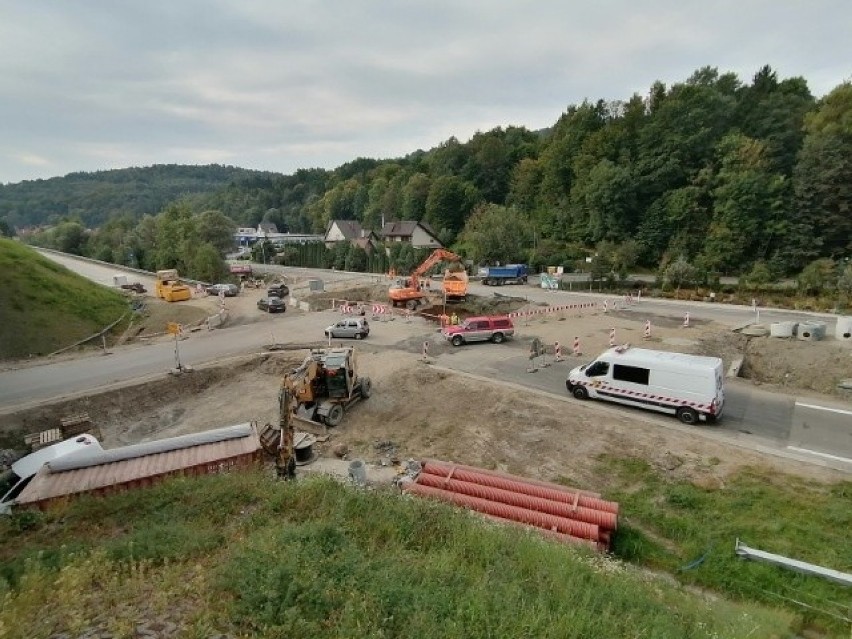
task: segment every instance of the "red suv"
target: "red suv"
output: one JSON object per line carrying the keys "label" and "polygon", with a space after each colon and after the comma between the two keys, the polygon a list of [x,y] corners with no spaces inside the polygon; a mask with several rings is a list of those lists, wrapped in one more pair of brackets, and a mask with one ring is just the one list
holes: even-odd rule
{"label": "red suv", "polygon": [[442,331],[442,335],[455,346],[460,346],[465,343],[479,341],[491,341],[495,343],[502,343],[506,337],[511,337],[514,333],[514,326],[512,320],[507,316],[482,316],[480,317],[469,317],[460,324],[447,326]]}

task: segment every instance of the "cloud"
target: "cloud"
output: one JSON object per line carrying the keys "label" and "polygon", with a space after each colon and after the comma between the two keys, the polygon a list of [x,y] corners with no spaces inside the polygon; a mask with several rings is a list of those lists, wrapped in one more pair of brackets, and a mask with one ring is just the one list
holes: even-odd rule
{"label": "cloud", "polygon": [[[695,4],[658,0],[642,3],[608,0],[587,7],[558,1],[476,0],[346,1],[202,0],[59,4],[42,0],[5,4],[0,30],[0,138],[5,150],[0,161],[0,181],[8,182],[69,172],[165,162],[231,161],[241,166],[289,172],[304,166],[333,167],[359,156],[392,157],[434,146],[452,135],[462,139],[493,126],[520,125],[537,128],[551,125],[568,105],[587,99],[628,99],[633,92],[646,93],[656,79],[668,84],[685,80],[695,69],[708,65],[735,72],[746,82],[765,63],[784,77],[802,75],[819,96],[849,77],[852,46],[845,30],[852,19],[852,5],[845,0],[825,0],[817,5],[760,0]],[[20,156],[52,158],[46,165],[24,161]]]}
{"label": "cloud", "polygon": [[47,158],[33,154],[27,153],[20,153],[15,155],[14,154],[14,159],[24,165],[34,167],[47,167],[51,165],[51,162]]}

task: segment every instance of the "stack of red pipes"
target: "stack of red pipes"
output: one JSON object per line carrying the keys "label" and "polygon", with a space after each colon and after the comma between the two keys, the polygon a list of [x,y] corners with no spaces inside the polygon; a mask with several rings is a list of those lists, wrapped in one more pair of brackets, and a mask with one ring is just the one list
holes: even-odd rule
{"label": "stack of red pipes", "polygon": [[468,508],[500,521],[525,524],[540,530],[549,536],[565,542],[584,544],[602,551],[609,550],[612,534],[617,528],[618,503],[601,499],[598,494],[566,487],[558,484],[528,479],[504,473],[458,464],[428,459],[421,462],[422,470],[416,480],[405,485],[404,490],[413,494],[444,501]]}

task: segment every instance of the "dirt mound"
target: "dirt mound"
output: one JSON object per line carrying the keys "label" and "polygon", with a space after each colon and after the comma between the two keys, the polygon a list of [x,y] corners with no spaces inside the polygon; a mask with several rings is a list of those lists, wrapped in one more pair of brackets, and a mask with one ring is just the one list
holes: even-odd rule
{"label": "dirt mound", "polygon": [[[321,310],[332,308],[332,301],[339,305],[343,301],[353,304],[361,303],[369,306],[375,303],[388,304],[388,284],[376,284],[364,286],[356,286],[318,292],[307,295],[304,299],[310,303],[312,309]],[[367,312],[371,312],[368,307]]]}
{"label": "dirt mound", "polygon": [[737,357],[745,357],[740,375],[757,383],[834,395],[838,394],[837,386],[841,379],[848,377],[852,366],[852,348],[835,340],[828,340],[817,342],[806,342],[793,339],[781,339],[769,337],[752,337],[726,331],[708,335],[701,339],[697,354],[721,357],[727,366]]}

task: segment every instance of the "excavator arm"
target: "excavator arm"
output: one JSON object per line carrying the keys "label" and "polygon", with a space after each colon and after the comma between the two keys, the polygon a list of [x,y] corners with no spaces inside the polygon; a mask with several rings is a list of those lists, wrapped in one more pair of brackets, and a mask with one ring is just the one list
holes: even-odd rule
{"label": "excavator arm", "polygon": [[412,273],[410,277],[409,286],[416,290],[420,290],[420,278],[434,266],[442,261],[460,261],[461,257],[450,251],[442,248],[434,250]]}
{"label": "excavator arm", "polygon": [[276,469],[278,477],[284,479],[293,479],[295,475],[296,465],[294,445],[294,427],[293,418],[296,408],[294,404],[295,399],[288,388],[282,386],[279,395],[279,421],[280,437],[276,459]]}

